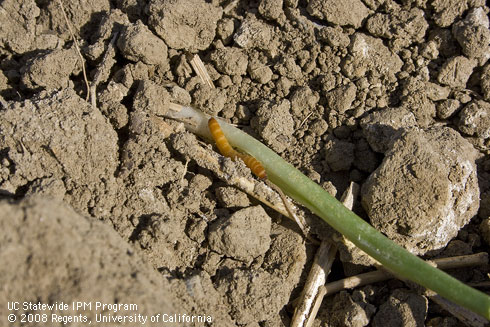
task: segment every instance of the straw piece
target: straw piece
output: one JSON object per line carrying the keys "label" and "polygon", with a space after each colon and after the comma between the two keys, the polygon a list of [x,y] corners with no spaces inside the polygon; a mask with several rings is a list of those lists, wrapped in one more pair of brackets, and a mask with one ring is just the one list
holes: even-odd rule
{"label": "straw piece", "polygon": [[96,109],[96,90],[97,86],[100,81],[101,76],[103,72],[107,72],[111,67],[108,66],[109,58],[113,58],[115,54],[114,46],[118,33],[117,31],[113,36],[107,48],[103,58],[101,62],[98,67],[90,87],[90,95],[92,107]]}
{"label": "straw piece", "polygon": [[[373,283],[382,281],[393,278],[395,277],[385,270],[377,270],[371,272],[365,273],[350,277],[327,284],[324,286],[326,294],[330,295],[345,289],[351,289]],[[431,261],[438,269],[449,269],[482,265],[488,263],[488,253],[479,253],[477,254],[469,255],[438,259]]]}
{"label": "straw piece", "polygon": [[199,56],[196,53],[190,61],[190,63],[195,72],[205,84],[212,88],[216,88],[215,87],[202,61]]}
{"label": "straw piece", "polygon": [[180,112],[182,110],[183,106],[179,104],[171,102],[169,104],[169,109],[175,112]]}
{"label": "straw piece", "polygon": [[428,296],[430,300],[434,301],[436,303],[454,316],[459,320],[465,325],[471,327],[483,327],[488,326],[488,321],[484,318],[469,310],[453,303],[432,292],[431,293],[433,294]]}
{"label": "straw piece", "polygon": [[[337,247],[330,242],[322,241],[319,248],[316,253],[313,264],[310,270],[303,290],[297,302],[290,327],[307,327],[312,325],[317,314],[325,293],[323,287],[336,255],[337,251]],[[347,208],[352,209],[355,200],[359,191],[359,187],[356,183],[352,182],[349,187],[342,196],[341,201]]]}
{"label": "straw piece", "polygon": [[84,80],[86,85],[86,101],[88,101],[90,93],[90,89],[89,82],[87,77],[85,65],[85,61],[81,53],[77,39],[76,39],[67,16],[63,5],[62,0],[58,0],[62,13],[67,24],[68,29],[71,36],[74,42],[75,48],[80,58]]}

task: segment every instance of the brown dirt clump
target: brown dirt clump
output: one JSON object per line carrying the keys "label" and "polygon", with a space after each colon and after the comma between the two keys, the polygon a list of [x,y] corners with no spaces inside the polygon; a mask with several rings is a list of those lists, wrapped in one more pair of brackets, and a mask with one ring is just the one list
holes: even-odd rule
{"label": "brown dirt clump", "polygon": [[[98,316],[113,313],[140,314],[143,318],[163,312],[172,315],[179,306],[179,300],[172,295],[169,283],[148,265],[142,257],[109,226],[78,214],[68,205],[48,197],[32,196],[18,203],[1,202],[1,210],[7,219],[0,220],[2,245],[0,258],[9,265],[2,265],[0,279],[4,288],[0,295],[0,303],[5,304],[0,310],[0,316],[5,319],[9,313],[6,304],[13,299],[18,299],[28,303],[66,303],[68,309],[38,310],[25,307],[17,312],[20,320],[21,315],[39,311],[49,316],[49,321],[56,316],[54,325],[61,326],[65,322],[80,326],[91,321],[95,322]],[[101,303],[135,304],[138,310],[125,309],[110,311],[96,306],[94,299]],[[77,309],[71,305],[73,301],[88,304]],[[26,326],[35,324],[15,324],[15,326]]]}

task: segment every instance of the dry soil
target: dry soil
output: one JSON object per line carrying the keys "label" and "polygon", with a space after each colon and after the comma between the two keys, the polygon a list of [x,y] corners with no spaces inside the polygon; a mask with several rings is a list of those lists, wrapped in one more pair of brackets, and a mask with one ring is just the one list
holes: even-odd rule
{"label": "dry soil", "polygon": [[[181,123],[164,118],[171,102],[189,105],[232,122],[259,139],[331,193],[340,196],[352,180],[363,187],[354,211],[411,252],[428,258],[488,252],[490,241],[490,52],[489,8],[483,0],[117,0],[63,1],[66,19],[57,0],[2,0],[0,10],[0,324],[6,326],[8,314],[48,313],[48,323],[14,321],[10,326],[64,326],[63,321],[52,321],[52,314],[88,317],[130,315],[177,317],[176,326],[288,326],[293,312],[288,303],[299,295],[317,246],[305,241],[296,225],[222,180],[196,156],[189,155],[194,147],[215,150],[184,130]],[[326,297],[314,326],[460,326],[460,322],[409,285],[396,280]],[[371,262],[351,249],[343,248],[330,279],[337,279],[372,269]],[[451,272],[466,283],[477,283],[488,280],[489,265]],[[216,88],[201,82],[189,63],[195,53],[201,58]],[[340,239],[318,219],[307,213],[312,232],[322,239]],[[69,304],[69,310],[24,308],[8,310],[11,303]],[[138,305],[138,309],[116,311],[95,306],[96,302]],[[84,70],[96,93],[96,103],[89,102]],[[205,322],[190,322],[181,315],[205,317]],[[93,307],[72,308],[75,301],[92,303]],[[68,27],[72,30],[81,50],[79,55]],[[87,326],[82,320],[69,326]],[[139,321],[126,326],[141,326]]]}

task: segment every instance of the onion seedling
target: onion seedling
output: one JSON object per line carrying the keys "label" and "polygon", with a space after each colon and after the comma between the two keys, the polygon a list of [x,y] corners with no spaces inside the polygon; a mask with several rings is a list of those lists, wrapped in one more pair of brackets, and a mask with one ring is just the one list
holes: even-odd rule
{"label": "onion seedling", "polygon": [[[441,296],[490,320],[490,296],[466,285],[453,277],[429,264],[389,239],[346,207],[322,188],[299,171],[262,143],[240,130],[223,121],[219,120],[222,131],[232,146],[256,158],[265,168],[269,180],[281,188],[283,192],[313,212],[362,250],[380,263],[390,272],[400,279],[410,280],[435,292]],[[207,121],[210,117],[193,108],[172,104],[167,116],[184,121],[188,130],[207,139],[212,140]]]}

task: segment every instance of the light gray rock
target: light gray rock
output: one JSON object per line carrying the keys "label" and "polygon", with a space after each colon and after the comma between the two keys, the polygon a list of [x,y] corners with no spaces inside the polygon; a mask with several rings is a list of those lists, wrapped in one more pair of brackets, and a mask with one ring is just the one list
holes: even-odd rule
{"label": "light gray rock", "polygon": [[441,27],[447,27],[449,26],[468,9],[468,0],[435,0],[430,4],[433,8],[434,12],[432,13],[432,17],[437,25]]}
{"label": "light gray rock", "polygon": [[261,15],[267,19],[276,20],[282,21],[285,18],[284,15],[282,7],[283,7],[283,0],[261,0],[259,5],[258,10]]}
{"label": "light gray rock", "polygon": [[310,0],[308,3],[307,10],[311,15],[320,19],[323,19],[333,24],[338,25],[345,26],[349,25],[358,28],[362,25],[363,20],[369,15],[369,9],[359,0],[346,0],[341,2],[334,0]]}
{"label": "light gray rock", "polygon": [[43,178],[68,179],[64,186],[73,184],[86,188],[86,192],[93,191],[102,179],[109,180],[114,174],[118,165],[117,134],[98,109],[94,108],[81,98],[72,89],[68,89],[50,94],[42,93],[37,97],[23,102],[10,102],[7,109],[0,111],[0,150],[7,154],[8,162],[15,167],[15,173],[7,176],[0,176],[0,191],[4,182],[16,189]]}
{"label": "light gray rock", "polygon": [[217,198],[224,206],[229,207],[246,207],[250,205],[250,201],[247,194],[238,189],[234,187],[218,187],[215,192]]}
{"label": "light gray rock", "polygon": [[381,305],[373,320],[373,326],[377,327],[388,326],[406,326],[421,327],[425,326],[424,322],[427,315],[428,305],[428,300],[424,296],[412,293],[408,291],[400,289],[396,289],[391,295],[386,302]]}
{"label": "light gray rock", "polygon": [[221,48],[216,50],[211,53],[210,58],[215,64],[218,71],[224,74],[231,75],[245,75],[247,70],[248,61],[248,57],[242,49],[231,47],[227,47],[225,48]]}
{"label": "light gray rock", "polygon": [[263,101],[259,106],[259,108],[256,113],[256,117],[252,118],[251,125],[260,135],[269,146],[275,151],[280,153],[284,151],[290,144],[294,130],[294,122],[290,111],[291,105],[288,100],[282,100],[280,103],[276,103],[267,101]]}
{"label": "light gray rock", "polygon": [[328,326],[338,326],[359,327],[368,326],[371,317],[376,309],[374,306],[366,302],[365,299],[360,300],[356,299],[347,292],[342,290],[339,294],[335,295],[333,302],[334,303]]}
{"label": "light gray rock", "polygon": [[169,105],[170,95],[164,87],[149,80],[144,80],[139,82],[138,88],[134,96],[133,103],[133,111],[140,111],[148,113],[151,113],[162,116],[166,114],[169,109]]}
{"label": "light gray rock", "polygon": [[355,145],[349,142],[336,139],[332,138],[327,141],[325,146],[325,150],[326,154],[325,159],[331,169],[335,171],[349,170],[354,160],[354,153]]}
{"label": "light gray rock", "polygon": [[2,26],[0,29],[0,52],[2,55],[6,52],[13,51],[14,53],[21,54],[27,52],[35,47],[37,20],[41,12],[40,8],[36,4],[35,0],[18,1],[16,0],[8,0],[0,2],[0,18],[2,22]]}
{"label": "light gray rock", "polygon": [[[116,298],[122,303],[130,303],[138,306],[138,314],[149,316],[162,312],[170,314],[179,312],[172,308],[184,305],[173,291],[176,287],[164,278],[124,240],[108,225],[82,215],[65,203],[47,197],[33,196],[16,203],[0,201],[0,238],[2,242],[0,249],[0,260],[9,263],[0,266],[0,284],[9,286],[0,295],[0,315],[5,318],[9,312],[6,304],[10,297],[21,300],[35,299],[41,303],[70,303],[74,301],[91,301],[95,299],[103,303],[113,303]],[[64,317],[73,316],[82,316],[93,317],[97,314],[107,314],[107,310],[98,309],[94,307],[77,310],[70,305],[68,309],[62,311]],[[57,314],[61,319],[61,312],[56,309],[42,311],[46,315]],[[33,311],[23,309],[22,304],[16,313],[20,316]],[[59,321],[51,326],[65,325]]]}
{"label": "light gray rock", "polygon": [[162,37],[169,47],[176,49],[184,49],[192,51],[202,50],[208,48],[215,36],[217,27],[217,22],[222,16],[222,8],[214,5],[203,0],[175,0],[163,1],[153,0],[148,6],[149,17],[148,24],[158,35]]}
{"label": "light gray rock", "polygon": [[209,237],[209,242],[211,249],[221,254],[247,262],[251,262],[255,258],[266,253],[270,246],[271,241],[270,237],[271,225],[271,219],[260,205],[239,210],[229,217],[224,217],[219,219],[210,226]]}
{"label": "light gray rock", "polygon": [[437,78],[440,83],[446,85],[456,88],[465,88],[467,82],[475,67],[477,63],[476,60],[471,60],[463,56],[457,56],[449,59],[444,63],[441,69]]}
{"label": "light gray rock", "polygon": [[81,66],[78,65],[79,58],[74,48],[69,49],[61,49],[51,50],[46,53],[37,56],[29,60],[28,61],[21,71],[23,85],[31,89],[41,88],[47,90],[53,90],[68,87],[70,82],[70,76],[80,70]]}
{"label": "light gray rock", "polygon": [[468,14],[465,19],[453,24],[452,31],[453,35],[460,45],[464,54],[470,58],[477,58],[490,53],[490,46],[489,48],[490,39],[489,20],[483,8],[473,8]]}
{"label": "light gray rock", "polygon": [[290,98],[291,106],[291,110],[293,114],[297,117],[302,117],[305,111],[309,111],[313,110],[316,106],[320,98],[318,94],[314,92],[307,86],[303,86],[293,91]]}
{"label": "light gray rock", "polygon": [[443,119],[447,119],[451,117],[460,107],[461,103],[458,100],[454,99],[445,99],[447,100],[440,101],[436,106],[436,110],[438,118]]}
{"label": "light gray rock", "polygon": [[255,81],[261,84],[265,84],[267,83],[271,80],[273,73],[271,69],[266,65],[261,63],[258,61],[251,61],[248,66],[247,70],[251,78]]}
{"label": "light gray rock", "polygon": [[416,255],[443,248],[477,212],[479,204],[479,190],[477,181],[475,160],[478,153],[472,145],[452,129],[435,127],[426,131],[415,128],[403,133],[386,154],[384,161],[362,186],[362,203],[368,214],[373,226]]}
{"label": "light gray rock", "polygon": [[374,151],[383,153],[389,149],[391,144],[395,138],[397,138],[402,130],[416,126],[417,124],[414,114],[405,108],[387,108],[370,114],[361,120],[360,125],[369,144]]}
{"label": "light gray rock", "polygon": [[167,65],[167,47],[163,40],[158,37],[151,32],[146,25],[145,25],[139,21],[138,22],[125,28],[118,40],[117,44],[124,57],[134,62],[141,61],[147,64],[152,64]]}
{"label": "light gray rock", "polygon": [[259,48],[267,47],[271,39],[271,29],[269,25],[258,19],[254,16],[247,16],[242,22],[236,33],[233,35],[233,39],[237,45],[243,48],[248,48],[261,47]]}
{"label": "light gray rock", "polygon": [[340,113],[344,113],[346,111],[350,109],[352,104],[356,98],[357,92],[357,88],[354,83],[349,83],[349,84],[341,86],[327,93],[326,96],[327,103],[329,108],[335,110]]}
{"label": "light gray rock", "polygon": [[381,39],[372,37],[362,33],[356,33],[351,37],[351,41],[349,47],[349,54],[341,64],[343,72],[350,78],[359,78],[363,77],[369,72],[373,73],[374,75],[385,76],[391,79],[395,79],[395,74],[400,71],[403,63],[401,59],[395,54],[390,51],[389,48],[384,45]]}
{"label": "light gray rock", "polygon": [[424,16],[424,11],[418,8],[413,8],[409,10],[403,10],[395,5],[390,9],[388,13],[377,13],[369,18],[367,21],[366,26],[371,35],[384,38],[389,39],[392,46],[397,49],[407,46],[414,42],[423,42],[424,37],[429,26]]}
{"label": "light gray rock", "polygon": [[471,135],[475,135],[478,137],[485,139],[490,138],[490,103],[482,100],[477,100],[470,103],[463,108],[458,116],[460,117],[458,125],[459,130],[466,134]]}

